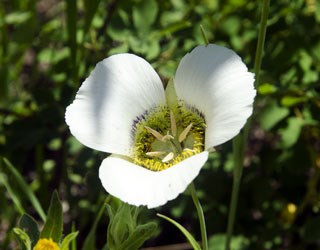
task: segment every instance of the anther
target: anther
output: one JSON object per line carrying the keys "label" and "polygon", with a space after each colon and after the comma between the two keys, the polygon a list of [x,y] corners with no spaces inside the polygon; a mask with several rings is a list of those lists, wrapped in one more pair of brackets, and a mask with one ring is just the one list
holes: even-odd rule
{"label": "anther", "polygon": [[157,157],[161,156],[167,152],[159,151],[153,151],[151,152],[147,152],[146,155],[152,157]]}
{"label": "anther", "polygon": [[170,161],[174,158],[174,154],[175,153],[171,152],[165,156],[162,160],[163,163],[166,163]]}
{"label": "anther", "polygon": [[145,126],[145,127],[149,133],[150,133],[155,136],[155,138],[161,141],[162,141],[164,136],[160,133],[153,129],[147,126]]}
{"label": "anther", "polygon": [[188,125],[182,132],[179,137],[179,143],[180,143],[185,140],[192,127],[193,124],[192,123]]}

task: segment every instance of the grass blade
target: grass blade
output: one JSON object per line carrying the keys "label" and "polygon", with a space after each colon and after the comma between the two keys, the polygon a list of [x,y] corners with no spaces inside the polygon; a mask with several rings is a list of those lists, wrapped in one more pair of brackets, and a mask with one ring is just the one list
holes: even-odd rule
{"label": "grass blade", "polygon": [[22,191],[23,191],[30,201],[32,205],[39,215],[44,222],[46,220],[46,216],[42,207],[39,201],[29,186],[25,181],[21,175],[11,163],[5,158],[3,158],[4,166],[6,166],[9,171],[13,176],[16,181],[19,185]]}
{"label": "grass blade", "polygon": [[24,210],[23,206],[22,206],[19,198],[12,189],[10,185],[7,180],[7,178],[4,174],[0,174],[0,183],[2,183],[5,187],[15,206],[15,207],[17,210],[21,215],[25,214],[25,210]]}
{"label": "grass blade", "polygon": [[84,36],[88,32],[95,14],[96,14],[99,4],[102,1],[100,0],[84,0],[85,14],[85,19],[84,32]]}
{"label": "grass blade", "polygon": [[188,240],[191,245],[192,245],[193,249],[197,250],[201,250],[201,249],[198,243],[190,233],[180,224],[168,217],[161,214],[158,214],[156,215],[168,221],[177,227],[185,236]]}
{"label": "grass blade", "polygon": [[7,98],[8,94],[8,44],[9,44],[7,32],[7,26],[5,20],[4,8],[3,4],[5,3],[0,3],[0,22],[2,25],[0,32],[1,36],[0,37],[0,66],[1,64],[0,73],[0,100],[4,100]]}

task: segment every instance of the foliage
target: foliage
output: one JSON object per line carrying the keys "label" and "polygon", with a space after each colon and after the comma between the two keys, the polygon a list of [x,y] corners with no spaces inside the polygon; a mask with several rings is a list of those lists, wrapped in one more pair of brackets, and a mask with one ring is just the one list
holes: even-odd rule
{"label": "foliage", "polygon": [[58,195],[56,191],[54,191],[43,228],[39,232],[39,226],[34,218],[27,214],[23,214],[21,218],[19,223],[19,227],[14,228],[13,231],[17,236],[20,243],[20,248],[28,250],[35,249],[43,249],[44,247],[37,247],[38,244],[44,244],[40,241],[48,242],[58,248],[61,241],[61,250],[69,250],[69,246],[72,241],[78,236],[78,232],[73,232],[65,236],[63,240],[62,239],[63,226],[62,209],[62,205],[59,199]]}
{"label": "foliage", "polygon": [[[92,231],[97,249],[102,249],[105,243],[108,222],[100,217],[96,220],[106,195],[98,179],[98,168],[105,155],[83,147],[70,134],[64,121],[65,108],[72,100],[79,86],[97,62],[112,54],[126,52],[138,54],[151,62],[166,84],[173,77],[179,60],[196,45],[204,43],[200,28],[201,23],[209,41],[232,48],[244,59],[249,68],[253,68],[259,20],[260,1],[229,0],[225,1],[195,0],[118,0],[95,1],[43,0],[2,0],[0,5],[0,155],[5,159],[0,162],[0,198],[1,210],[0,233],[0,249],[17,248],[17,242],[12,229],[34,223],[25,213],[29,214],[38,222],[44,219],[41,208],[48,208],[53,190],[58,190],[63,205],[64,231],[72,231],[74,224],[79,232],[76,245],[81,249],[95,220],[95,227]],[[320,67],[320,6],[317,0],[280,0],[271,2],[261,79],[246,156],[235,228],[234,249],[319,249],[320,221],[320,97],[319,71]],[[210,159],[195,182],[207,221],[208,236],[212,236],[209,244],[214,249],[223,248],[231,190],[233,161],[230,142],[210,154]],[[157,212],[168,215],[186,228],[191,228],[196,240],[201,238],[190,195],[181,196],[156,211],[143,211],[142,221],[154,220]],[[159,235],[144,245],[156,246],[186,241],[181,233],[169,223],[159,220]],[[32,245],[37,237],[36,230],[28,240],[23,230],[15,229],[16,233],[25,239],[26,245]],[[18,179],[16,173],[20,173],[22,180]]]}

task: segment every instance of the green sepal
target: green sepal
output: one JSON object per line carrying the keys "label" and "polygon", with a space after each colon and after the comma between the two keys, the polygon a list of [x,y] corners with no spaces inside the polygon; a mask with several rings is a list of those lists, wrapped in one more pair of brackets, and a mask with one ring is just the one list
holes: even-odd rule
{"label": "green sepal", "polygon": [[175,88],[173,79],[171,78],[167,84],[165,91],[166,98],[166,102],[170,110],[175,114],[176,114],[178,109],[179,103]]}
{"label": "green sepal", "polygon": [[198,243],[194,238],[182,225],[170,218],[161,214],[158,214],[156,215],[168,221],[177,227],[185,236],[191,245],[192,245],[193,249],[197,250],[201,250],[201,248]]}
{"label": "green sepal", "polygon": [[62,205],[58,197],[58,195],[57,191],[54,191],[54,192],[51,199],[50,205],[49,207],[46,221],[40,235],[42,239],[43,238],[50,238],[57,243],[60,242],[62,235],[63,224],[62,211]]}
{"label": "green sepal", "polygon": [[76,238],[79,232],[77,231],[75,232],[73,232],[69,234],[65,237],[64,238],[61,244],[61,250],[69,250],[69,246],[72,241]]}
{"label": "green sepal", "polygon": [[152,237],[155,233],[157,229],[157,227],[156,223],[151,222],[149,223],[137,226],[136,228],[126,241],[121,245],[120,249],[123,250],[129,250],[138,249],[142,246],[144,242]]}
{"label": "green sepal", "polygon": [[37,222],[31,216],[27,214],[23,214],[23,215],[20,220],[19,225],[20,229],[27,233],[30,238],[31,244],[33,246],[38,242],[40,233],[39,230]]}
{"label": "green sepal", "polygon": [[13,231],[17,236],[19,240],[21,247],[22,250],[31,250],[31,244],[32,246],[30,238],[26,232],[19,228],[13,228]]}

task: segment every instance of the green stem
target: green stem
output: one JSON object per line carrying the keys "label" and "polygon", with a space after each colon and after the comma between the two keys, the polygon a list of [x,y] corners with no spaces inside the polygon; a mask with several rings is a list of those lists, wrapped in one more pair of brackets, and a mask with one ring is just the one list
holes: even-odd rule
{"label": "green stem", "polygon": [[77,53],[78,49],[77,38],[76,30],[77,32],[77,1],[71,0],[65,0],[66,4],[67,24],[67,28],[68,40],[70,51],[70,71],[72,82],[78,86],[78,76]]}
{"label": "green stem", "polygon": [[270,0],[264,0],[263,2],[262,11],[261,15],[260,28],[257,45],[255,60],[254,67],[254,71],[256,79],[255,80],[255,87],[257,87],[259,83],[260,71],[261,65],[264,49],[264,45],[266,34],[267,27],[267,23],[269,11]]}
{"label": "green stem", "polygon": [[234,168],[234,175],[231,198],[229,213],[227,230],[226,245],[226,250],[230,250],[231,248],[231,237],[232,239],[234,225],[237,206],[238,201],[238,197],[240,186],[243,168],[243,164],[244,150],[245,146],[244,145],[244,134],[239,134],[233,141],[234,159],[235,163]]}
{"label": "green stem", "polygon": [[[245,149],[247,145],[247,140],[251,123],[251,117],[247,123],[242,132],[234,139],[233,144],[233,151],[235,163],[234,168],[234,177],[232,191],[229,213],[228,218],[227,234],[226,241],[226,250],[231,250],[231,240],[233,233],[236,212],[238,200],[238,197],[241,180],[243,168],[243,164],[245,153]],[[259,32],[254,66],[255,80],[255,87],[257,87],[259,83],[260,71],[264,45],[266,35],[267,23],[269,11],[270,0],[263,0],[262,10],[260,24],[260,28]]]}
{"label": "green stem", "polygon": [[0,40],[0,66],[1,64],[0,73],[0,101],[5,100],[8,96],[9,89],[8,80],[9,75],[8,72],[9,72],[8,67],[9,56],[8,55],[8,45],[9,43],[8,38],[7,25],[5,21],[5,16],[4,3],[0,3],[0,23],[2,23],[2,27],[0,27],[0,35],[1,33]]}
{"label": "green stem", "polygon": [[189,189],[191,193],[192,197],[192,199],[196,208],[200,225],[202,242],[202,249],[204,250],[208,250],[208,244],[207,237],[205,220],[203,211],[199,200],[197,196],[195,188],[194,183],[192,183],[189,185]]}

